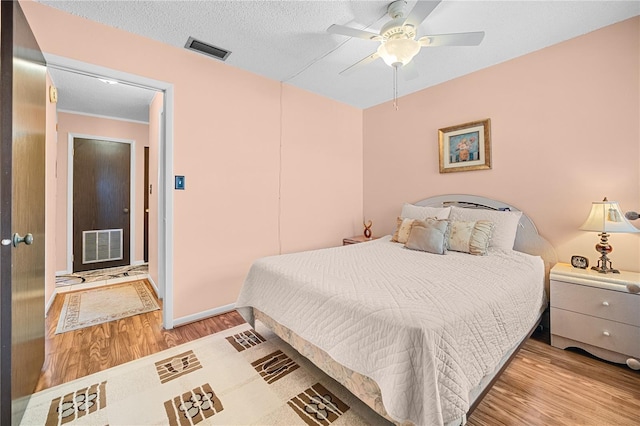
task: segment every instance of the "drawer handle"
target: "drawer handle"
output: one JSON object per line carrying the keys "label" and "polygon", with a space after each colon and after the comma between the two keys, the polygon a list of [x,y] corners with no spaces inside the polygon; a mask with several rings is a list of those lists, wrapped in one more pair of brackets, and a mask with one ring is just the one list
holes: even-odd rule
{"label": "drawer handle", "polygon": [[610,335],[611,334],[607,331],[605,331],[604,330],[603,335],[609,337]]}
{"label": "drawer handle", "polygon": [[603,301],[602,304],[604,306],[609,306],[609,302],[607,301]]}
{"label": "drawer handle", "polygon": [[626,363],[629,367],[630,368],[634,370],[640,370],[640,361],[637,360],[633,358],[628,358],[630,359],[627,359]]}

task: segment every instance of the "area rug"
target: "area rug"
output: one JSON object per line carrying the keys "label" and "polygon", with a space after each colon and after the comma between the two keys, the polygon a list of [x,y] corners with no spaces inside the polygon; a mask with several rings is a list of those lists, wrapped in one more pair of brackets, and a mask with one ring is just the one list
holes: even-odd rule
{"label": "area rug", "polygon": [[70,274],[60,275],[56,275],[56,286],[69,286],[79,284],[96,282],[101,281],[106,281],[115,279],[131,277],[131,279],[142,278],[148,274],[148,264],[143,264],[130,266],[132,265],[78,272]]}
{"label": "area rug", "polygon": [[22,420],[22,425],[168,425],[174,426],[209,425],[307,425],[311,426],[389,424],[340,385],[334,381],[258,322],[255,331],[246,324],[212,335],[34,394],[30,400]]}
{"label": "area rug", "polygon": [[144,281],[134,281],[126,283],[65,294],[65,299],[56,330],[56,334],[91,326],[135,315],[160,309],[153,296]]}

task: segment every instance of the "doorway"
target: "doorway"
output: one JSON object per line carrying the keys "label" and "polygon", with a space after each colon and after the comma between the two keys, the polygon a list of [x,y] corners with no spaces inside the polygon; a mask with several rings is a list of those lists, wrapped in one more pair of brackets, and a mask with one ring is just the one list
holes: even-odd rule
{"label": "doorway", "polygon": [[173,329],[173,249],[173,196],[172,189],[174,93],[173,84],[79,61],[45,53],[47,67],[81,74],[88,76],[113,80],[163,93],[161,121],[159,124],[162,129],[158,144],[158,180],[157,185],[149,184],[154,186],[154,192],[157,196],[157,234],[158,238],[157,269],[157,275],[154,280],[157,287],[163,289],[163,325],[165,329]]}

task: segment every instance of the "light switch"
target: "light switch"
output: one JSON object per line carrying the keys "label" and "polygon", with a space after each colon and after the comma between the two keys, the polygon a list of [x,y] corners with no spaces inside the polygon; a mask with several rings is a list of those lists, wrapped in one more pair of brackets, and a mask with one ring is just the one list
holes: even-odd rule
{"label": "light switch", "polygon": [[178,190],[185,190],[185,176],[181,176],[177,175],[175,177],[175,189]]}

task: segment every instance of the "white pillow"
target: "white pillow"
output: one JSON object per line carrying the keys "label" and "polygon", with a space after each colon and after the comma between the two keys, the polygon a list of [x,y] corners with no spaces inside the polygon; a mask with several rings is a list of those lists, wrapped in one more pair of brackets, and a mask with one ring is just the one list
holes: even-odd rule
{"label": "white pillow", "polygon": [[489,246],[506,250],[512,250],[514,245],[519,222],[522,215],[522,211],[500,211],[483,209],[461,208],[452,205],[449,219],[455,221],[471,221],[486,220],[494,223],[494,227]]}
{"label": "white pillow", "polygon": [[424,220],[427,218],[444,219],[448,219],[451,211],[451,207],[442,208],[422,206],[418,206],[407,203],[405,203],[402,208],[400,216],[406,218]]}

